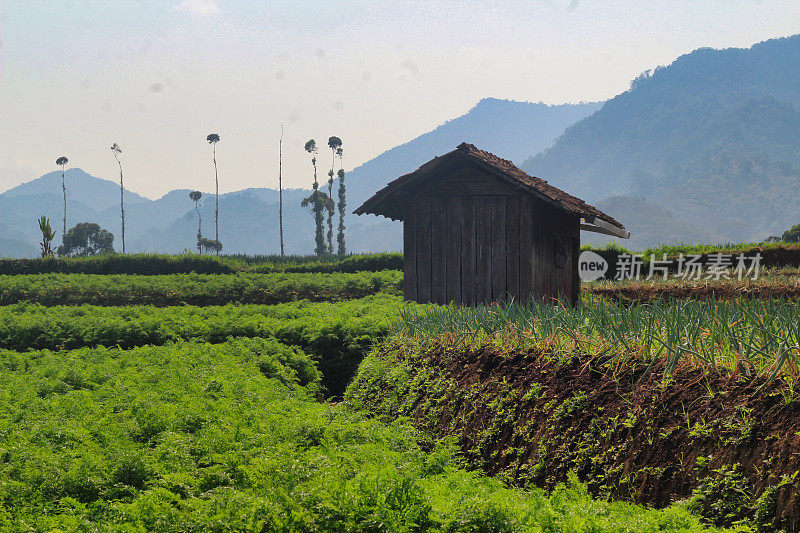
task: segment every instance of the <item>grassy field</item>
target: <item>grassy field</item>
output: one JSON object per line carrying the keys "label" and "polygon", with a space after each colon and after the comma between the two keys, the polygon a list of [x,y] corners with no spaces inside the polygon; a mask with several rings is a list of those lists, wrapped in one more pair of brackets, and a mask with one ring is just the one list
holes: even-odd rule
{"label": "grassy field", "polygon": [[[468,468],[460,448],[447,440],[437,442],[405,420],[379,421],[351,402],[324,402],[324,398],[341,394],[364,356],[394,332],[401,313],[422,314],[434,308],[404,304],[398,293],[400,272],[301,274],[244,272],[216,274],[155,273],[158,269],[185,268],[161,257],[145,276],[140,258],[131,264],[91,263],[25,266],[45,273],[0,276],[0,369],[0,529],[18,531],[648,531],[700,531],[707,527],[681,503],[656,511],[626,503],[594,499],[574,474],[545,491],[532,486],[522,489]],[[295,269],[351,268],[338,262],[286,262]],[[236,269],[262,268],[265,263],[239,258]],[[102,268],[137,271],[133,274],[79,273]],[[386,258],[353,258],[353,262],[380,264]]]}

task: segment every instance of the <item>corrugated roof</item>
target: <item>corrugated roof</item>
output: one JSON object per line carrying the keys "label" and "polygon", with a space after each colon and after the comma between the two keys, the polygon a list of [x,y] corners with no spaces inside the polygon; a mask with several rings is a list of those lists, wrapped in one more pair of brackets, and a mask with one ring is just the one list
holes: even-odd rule
{"label": "corrugated roof", "polygon": [[393,219],[402,220],[402,212],[392,201],[393,197],[411,185],[433,174],[442,163],[457,157],[462,157],[477,164],[482,168],[515,185],[536,194],[546,201],[570,213],[589,219],[599,218],[623,230],[624,226],[608,215],[594,207],[539,178],[531,176],[515,166],[512,162],[480,149],[471,144],[461,143],[456,149],[442,156],[438,156],[415,171],[395,179],[365,202],[353,212],[358,215],[369,213],[386,216]]}

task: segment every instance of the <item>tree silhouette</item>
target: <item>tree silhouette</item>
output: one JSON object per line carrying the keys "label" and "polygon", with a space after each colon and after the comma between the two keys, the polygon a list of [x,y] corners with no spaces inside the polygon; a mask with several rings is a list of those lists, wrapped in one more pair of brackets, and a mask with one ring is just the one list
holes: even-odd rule
{"label": "tree silhouette", "polygon": [[[215,241],[219,243],[219,230],[218,226],[219,216],[219,192],[218,177],[216,157],[215,155],[216,143],[220,141],[220,136],[215,133],[210,133],[206,139],[213,146],[212,153],[215,175],[216,196],[215,197]],[[219,254],[219,250],[217,250],[217,255]]]}
{"label": "tree silhouette", "polygon": [[[123,197],[124,193],[123,178],[123,172],[121,162],[118,155],[122,153],[121,147],[115,142],[110,148],[119,166],[120,172],[120,192],[121,214],[121,231],[122,249],[122,253],[125,254],[125,222],[124,201]],[[66,234],[64,238],[66,239]]]}
{"label": "tree silhouette", "polygon": [[113,245],[114,235],[102,228],[96,223],[81,222],[69,230],[63,244],[58,250],[59,255],[66,255],[80,257],[114,253]]}
{"label": "tree silhouette", "polygon": [[48,218],[42,215],[38,221],[40,230],[42,234],[41,253],[41,257],[50,257],[54,255],[53,251],[51,247],[51,243],[55,236],[55,233],[52,229]]}
{"label": "tree silhouette", "polygon": [[301,207],[311,207],[311,211],[315,216],[317,224],[316,242],[317,246],[314,252],[318,255],[325,255],[327,248],[323,239],[323,211],[327,211],[328,215],[331,217],[335,209],[334,202],[324,191],[314,190],[310,195],[302,200]]}
{"label": "tree silhouette", "polygon": [[68,158],[66,156],[62,156],[56,159],[56,166],[61,166],[62,174],[62,187],[64,208],[63,213],[63,222],[62,241],[62,245],[64,237],[66,234],[66,217],[67,207],[66,198],[65,175],[65,167],[68,162]]}
{"label": "tree silhouette", "polygon": [[345,225],[344,223],[346,204],[345,172],[343,169],[343,150],[340,146],[336,152],[339,159],[340,165],[337,175],[339,180],[338,195],[338,204],[339,220],[337,238],[337,254],[343,257],[346,253],[345,232]]}
{"label": "tree silhouette", "polygon": [[190,199],[195,202],[195,207],[198,217],[197,244],[198,251],[202,256],[202,249],[200,243],[202,236],[202,218],[201,214],[199,210],[199,202],[203,194],[199,191],[193,191],[189,193]]}
{"label": "tree silhouette", "polygon": [[205,238],[201,238],[198,242],[198,246],[206,249],[206,251],[210,250],[215,251],[218,255],[222,248],[222,244],[218,241]]}
{"label": "tree silhouette", "polygon": [[[337,149],[341,148],[342,144],[341,139],[335,136],[331,136],[328,140],[328,145],[332,152],[332,163],[328,174],[329,178],[328,183],[328,196],[332,201],[332,190],[334,173],[335,159]],[[333,210],[328,212],[327,223],[328,227],[327,238],[328,253],[333,255],[333,247],[332,243],[333,235]]]}
{"label": "tree silhouette", "polygon": [[314,138],[306,142],[304,149],[312,156],[312,163],[314,171],[314,175],[313,190],[312,194],[301,202],[301,206],[305,207],[310,203],[315,222],[315,253],[318,255],[324,255],[327,250],[324,239],[323,220],[323,211],[324,207],[319,194],[319,186],[317,176],[317,161],[316,157],[318,150]]}

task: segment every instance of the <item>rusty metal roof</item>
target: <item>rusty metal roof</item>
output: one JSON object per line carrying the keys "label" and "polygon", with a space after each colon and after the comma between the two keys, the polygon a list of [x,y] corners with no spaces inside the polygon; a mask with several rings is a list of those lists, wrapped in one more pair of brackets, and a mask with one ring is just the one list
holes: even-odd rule
{"label": "rusty metal roof", "polygon": [[549,203],[570,213],[589,219],[600,219],[624,230],[623,225],[605,213],[577,198],[551,185],[547,181],[529,175],[514,165],[511,161],[503,159],[491,153],[479,149],[472,144],[461,143],[456,149],[442,156],[437,157],[421,166],[415,171],[393,180],[385,187],[377,192],[353,212],[358,215],[371,214],[381,215],[396,220],[403,220],[403,202],[398,202],[401,196],[414,185],[435,176],[437,169],[447,162],[457,158],[463,158],[476,164],[481,168],[525,191],[531,192]]}

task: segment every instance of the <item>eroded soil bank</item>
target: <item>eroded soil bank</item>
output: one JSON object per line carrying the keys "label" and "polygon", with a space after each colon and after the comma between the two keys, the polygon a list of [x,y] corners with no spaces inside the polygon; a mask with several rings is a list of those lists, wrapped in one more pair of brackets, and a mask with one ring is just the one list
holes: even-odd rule
{"label": "eroded soil bank", "polygon": [[506,477],[513,483],[551,488],[573,469],[595,494],[660,507],[685,499],[711,522],[724,526],[742,520],[753,521],[760,531],[800,531],[800,400],[783,380],[746,379],[741,373],[708,372],[686,365],[678,368],[671,379],[664,379],[662,369],[638,365],[616,368],[613,363],[579,356],[564,359],[534,349],[507,353],[492,347],[472,349],[440,342],[393,338],[364,361],[346,396],[385,419],[408,415],[418,427],[437,437],[454,437],[471,463],[489,473]]}

